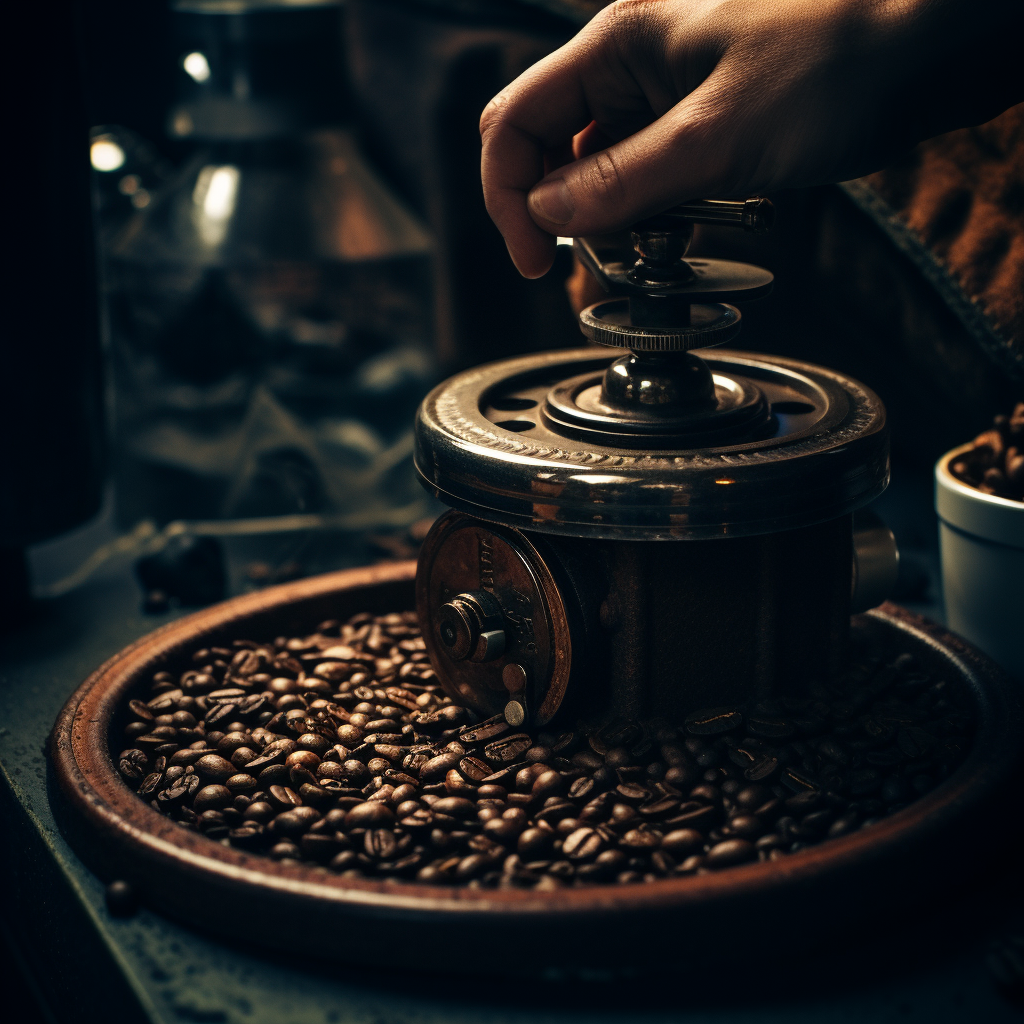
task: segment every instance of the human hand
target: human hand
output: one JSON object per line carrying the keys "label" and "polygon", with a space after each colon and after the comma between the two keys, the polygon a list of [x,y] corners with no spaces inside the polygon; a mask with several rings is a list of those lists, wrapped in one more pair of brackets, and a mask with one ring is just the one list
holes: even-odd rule
{"label": "human hand", "polygon": [[514,263],[525,277],[540,277],[552,266],[556,236],[610,232],[687,199],[733,196],[849,179],[880,168],[898,151],[941,131],[986,120],[1024,96],[1011,47],[1014,4],[999,0],[622,0],[603,10],[571,41],[524,73],[493,99],[481,115],[483,189],[487,209],[504,236]]}

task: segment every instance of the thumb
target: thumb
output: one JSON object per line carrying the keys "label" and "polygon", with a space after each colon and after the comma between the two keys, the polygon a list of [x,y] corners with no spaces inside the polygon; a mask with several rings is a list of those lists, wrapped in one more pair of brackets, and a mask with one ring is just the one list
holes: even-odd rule
{"label": "thumb", "polygon": [[740,128],[722,108],[721,100],[709,102],[714,90],[701,87],[655,122],[616,144],[556,169],[530,190],[527,201],[529,214],[539,227],[553,234],[572,236],[599,234],[620,229],[685,200],[733,194],[746,188],[733,161],[739,152],[734,142]]}

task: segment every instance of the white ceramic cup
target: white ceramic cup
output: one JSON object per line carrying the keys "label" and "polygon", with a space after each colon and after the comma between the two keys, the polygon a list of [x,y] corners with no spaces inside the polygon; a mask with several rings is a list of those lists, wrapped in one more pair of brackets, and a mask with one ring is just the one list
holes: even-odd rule
{"label": "white ceramic cup", "polygon": [[947,453],[935,465],[935,505],[939,520],[942,579],[947,625],[986,653],[1018,680],[1024,681],[1024,503],[985,494],[955,478],[948,466],[972,447],[966,444]]}

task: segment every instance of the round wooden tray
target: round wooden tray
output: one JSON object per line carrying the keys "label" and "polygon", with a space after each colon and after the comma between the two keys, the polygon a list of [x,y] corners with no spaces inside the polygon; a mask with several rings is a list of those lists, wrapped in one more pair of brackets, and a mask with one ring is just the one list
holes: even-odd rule
{"label": "round wooden tray", "polygon": [[152,809],[121,781],[110,753],[129,694],[142,692],[155,670],[184,664],[192,650],[241,637],[257,639],[307,632],[323,619],[410,609],[414,603],[414,562],[323,575],[239,597],[171,623],[129,646],[93,673],[72,695],[56,721],[51,739],[52,769],[70,805],[60,817],[72,844],[101,877],[130,880],[146,904],[168,915],[246,942],[311,950],[324,957],[381,964],[404,948],[424,967],[520,974],[582,973],[680,964],[683,955],[692,966],[726,949],[731,958],[751,944],[760,956],[789,945],[856,928],[856,922],[930,896],[941,898],[1002,840],[999,801],[1020,770],[1023,715],[1020,692],[989,660],[950,633],[890,604],[860,617],[861,627],[936,669],[961,676],[976,700],[978,729],[973,750],[955,774],[915,804],[871,827],[778,860],[645,884],[572,888],[551,892],[458,889],[370,879],[343,879],[322,868],[283,863],[237,850],[181,827]]}

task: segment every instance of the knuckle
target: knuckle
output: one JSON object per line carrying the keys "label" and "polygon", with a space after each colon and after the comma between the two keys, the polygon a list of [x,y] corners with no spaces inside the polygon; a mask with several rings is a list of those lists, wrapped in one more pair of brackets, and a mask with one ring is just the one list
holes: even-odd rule
{"label": "knuckle", "polygon": [[490,100],[482,112],[479,121],[479,130],[481,137],[485,138],[499,128],[504,121],[508,98],[507,90],[503,90]]}
{"label": "knuckle", "polygon": [[652,17],[662,13],[664,5],[656,0],[618,0],[602,10],[591,23],[594,29],[601,32],[614,41],[622,43],[629,43],[635,40],[638,29],[642,29]]}
{"label": "knuckle", "polygon": [[601,199],[613,203],[622,203],[626,198],[626,189],[621,170],[611,152],[606,150],[595,155],[593,159],[593,172],[590,184],[591,190],[600,195]]}

